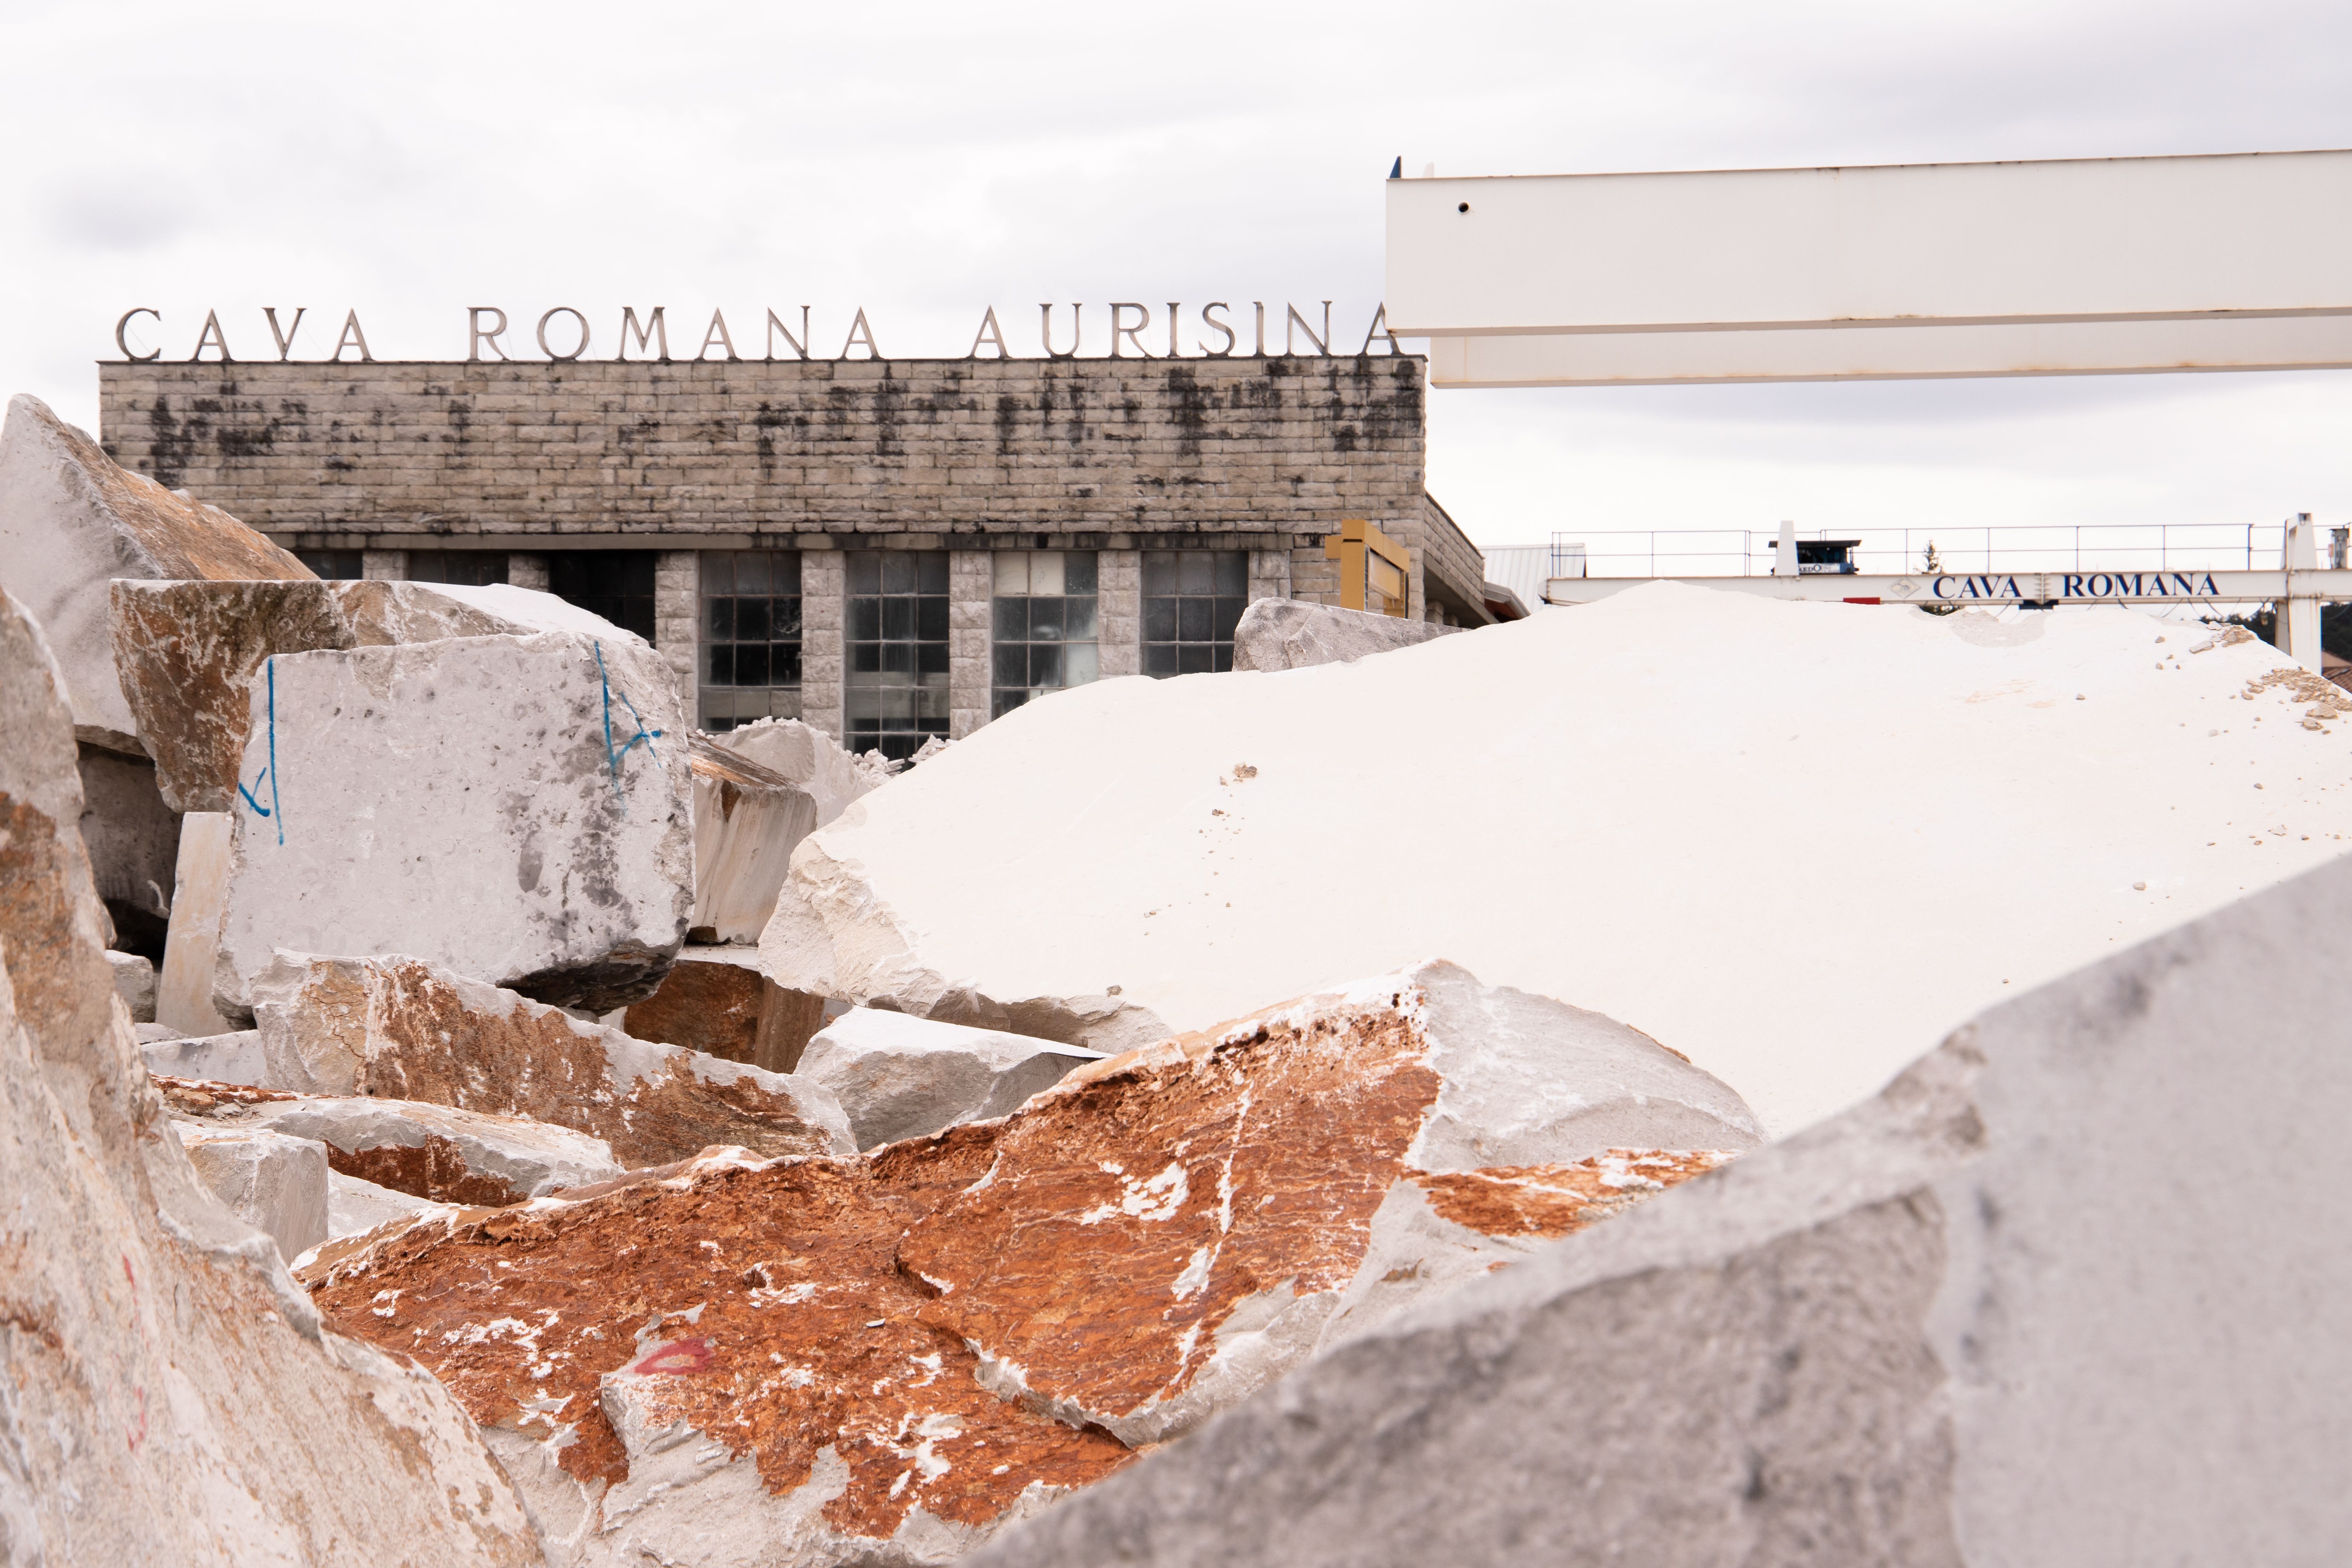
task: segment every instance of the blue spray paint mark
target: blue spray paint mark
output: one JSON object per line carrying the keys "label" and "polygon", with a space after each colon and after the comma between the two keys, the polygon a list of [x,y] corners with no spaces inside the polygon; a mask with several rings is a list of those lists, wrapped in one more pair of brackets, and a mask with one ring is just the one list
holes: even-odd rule
{"label": "blue spray paint mark", "polygon": [[237,792],[255,813],[265,819],[275,819],[278,843],[283,846],[282,804],[279,797],[275,745],[275,690],[274,657],[265,666],[268,684],[267,729],[268,763],[255,782],[257,788],[265,778],[269,781],[272,796],[271,807],[263,807],[251,790],[240,780],[236,785]]}
{"label": "blue spray paint mark", "polygon": [[660,730],[647,730],[641,716],[625,691],[620,693],[621,700],[637,724],[637,732],[617,749],[614,746],[610,707],[614,693],[603,658],[600,639],[594,645],[602,690],[604,731],[612,784],[616,796],[622,794],[619,763],[636,744],[645,743],[650,755],[658,756],[652,741],[664,733]]}

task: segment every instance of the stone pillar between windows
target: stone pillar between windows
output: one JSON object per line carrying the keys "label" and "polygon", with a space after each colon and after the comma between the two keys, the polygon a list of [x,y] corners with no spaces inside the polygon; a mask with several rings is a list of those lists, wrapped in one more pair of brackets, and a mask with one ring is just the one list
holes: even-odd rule
{"label": "stone pillar between windows", "polygon": [[960,550],[950,552],[949,572],[950,614],[950,740],[960,740],[989,721],[991,703],[991,628],[994,568],[992,552]]}
{"label": "stone pillar between windows", "polygon": [[803,631],[803,721],[841,742],[845,734],[845,554],[840,551],[803,551],[802,555]]}
{"label": "stone pillar between windows", "polygon": [[684,708],[697,728],[700,727],[698,673],[698,636],[699,618],[699,552],[692,551],[664,551],[656,555],[655,591],[655,646],[673,670]]}
{"label": "stone pillar between windows", "polygon": [[1252,601],[1267,598],[1287,598],[1291,596],[1292,559],[1289,552],[1253,550],[1250,553],[1248,571],[1248,599]]}
{"label": "stone pillar between windows", "polygon": [[1304,601],[1335,606],[1339,604],[1339,563],[1326,554],[1322,540],[1315,539],[1310,543],[1297,547],[1291,552],[1290,596]]}
{"label": "stone pillar between windows", "polygon": [[364,550],[362,553],[362,575],[365,580],[404,581],[407,579],[407,552]]}
{"label": "stone pillar between windows", "polygon": [[1098,679],[1107,679],[1140,674],[1140,552],[1133,550],[1104,550],[1097,556]]}
{"label": "stone pillar between windows", "polygon": [[549,591],[550,581],[548,557],[543,553],[509,552],[508,556],[508,581],[510,585],[542,592]]}

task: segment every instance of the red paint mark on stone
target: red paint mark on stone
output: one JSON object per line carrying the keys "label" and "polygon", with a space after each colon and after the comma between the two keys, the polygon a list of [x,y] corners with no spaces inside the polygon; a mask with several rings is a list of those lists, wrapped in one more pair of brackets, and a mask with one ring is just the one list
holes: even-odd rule
{"label": "red paint mark on stone", "polygon": [[667,1342],[657,1345],[625,1370],[637,1373],[688,1374],[709,1371],[715,1361],[715,1353],[707,1337]]}

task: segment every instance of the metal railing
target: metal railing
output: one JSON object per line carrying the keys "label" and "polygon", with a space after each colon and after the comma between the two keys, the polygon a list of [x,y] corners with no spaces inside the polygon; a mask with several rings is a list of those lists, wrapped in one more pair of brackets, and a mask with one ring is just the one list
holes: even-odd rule
{"label": "metal railing", "polygon": [[[1934,571],[1943,573],[2258,569],[2281,565],[2286,523],[2014,525],[1924,528],[1862,527],[1797,530],[1800,542],[1852,538],[1860,542],[1849,557],[1862,574],[1896,575]],[[1555,531],[1551,536],[1552,576],[1614,577],[1766,575],[1773,571],[1780,530],[1776,528],[1743,530]],[[2331,528],[2321,550],[2322,564],[2344,565],[2346,530]]]}

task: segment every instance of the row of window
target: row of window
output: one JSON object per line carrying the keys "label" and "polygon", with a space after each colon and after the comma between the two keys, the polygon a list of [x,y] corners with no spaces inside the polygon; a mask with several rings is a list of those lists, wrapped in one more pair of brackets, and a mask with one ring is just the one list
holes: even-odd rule
{"label": "row of window", "polygon": [[[949,596],[947,552],[879,552],[849,554],[845,607],[845,718],[852,748],[905,756],[949,729]],[[798,717],[803,677],[803,589],[800,554],[790,550],[701,552],[701,722],[720,731],[764,716]],[[991,718],[1048,692],[1090,682],[1098,677],[1100,637],[1098,559],[1094,552],[996,552],[991,610]],[[1140,654],[1142,673],[1157,677],[1230,669],[1234,632],[1247,599],[1246,551],[1148,551],[1142,556]],[[654,630],[654,557],[647,552],[580,552],[550,555],[550,590],[650,640]],[[496,552],[410,552],[410,580],[476,584],[506,581],[506,557]],[[302,552],[302,558],[323,576],[357,577],[358,552]]]}

